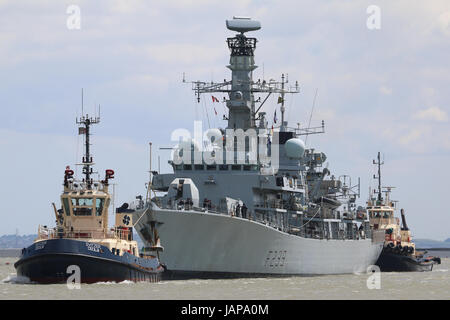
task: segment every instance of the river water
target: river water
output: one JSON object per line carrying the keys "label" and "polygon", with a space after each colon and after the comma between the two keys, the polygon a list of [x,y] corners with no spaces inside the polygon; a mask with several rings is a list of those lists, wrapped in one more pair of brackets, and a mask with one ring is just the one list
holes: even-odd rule
{"label": "river water", "polygon": [[13,264],[19,258],[15,257],[0,257],[0,299],[44,299],[48,300],[61,299],[156,299],[172,300],[189,299],[253,300],[273,299],[277,300],[294,299],[443,299],[450,300],[450,258],[443,258],[441,266],[436,264],[432,272],[381,273],[379,279],[380,289],[376,289],[378,282],[368,282],[369,274],[330,275],[324,276],[301,276],[278,278],[251,278],[202,280],[196,279],[163,281],[159,283],[134,283],[130,282],[114,283],[81,284],[80,289],[69,289],[66,284],[46,285],[23,283],[16,275]]}

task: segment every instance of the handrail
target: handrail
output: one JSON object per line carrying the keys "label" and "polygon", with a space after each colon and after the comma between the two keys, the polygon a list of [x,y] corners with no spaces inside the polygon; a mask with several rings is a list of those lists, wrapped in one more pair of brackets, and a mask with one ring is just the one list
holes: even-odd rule
{"label": "handrail", "polygon": [[[266,201],[258,203],[255,207],[255,211],[248,210],[247,212],[246,219],[292,234],[299,234],[302,236],[310,238],[331,239],[338,239],[353,240],[368,239],[372,238],[372,230],[367,230],[365,226],[363,230],[354,229],[353,222],[351,229],[341,230],[337,230],[335,235],[328,230],[327,227],[322,224],[321,226],[316,226],[314,230],[306,228],[320,212],[320,208],[319,206],[315,212],[307,213],[303,217],[307,220],[297,224],[291,222],[289,217],[285,216],[286,213],[276,218],[267,215],[267,213],[259,212],[257,209],[269,208],[276,209],[276,204],[283,202],[277,199],[277,200]],[[236,216],[233,208],[228,212],[223,211],[218,208],[208,209],[185,204],[181,205],[175,202],[169,204],[161,207],[161,209],[170,210],[191,211],[197,211],[233,217],[244,218],[241,216]],[[342,223],[348,224],[347,220],[341,219]],[[265,206],[268,204],[275,204],[275,207]],[[295,229],[299,229],[298,231],[292,232],[290,231]],[[369,221],[363,222],[368,223]]]}
{"label": "handrail", "polygon": [[116,227],[106,230],[100,231],[97,229],[74,229],[69,231],[65,230],[58,230],[58,228],[54,228],[50,229],[39,225],[38,230],[37,240],[42,240],[62,238],[79,239],[87,239],[91,238],[98,239],[112,239],[110,238],[121,240],[132,240],[132,232],[128,229],[120,227]]}

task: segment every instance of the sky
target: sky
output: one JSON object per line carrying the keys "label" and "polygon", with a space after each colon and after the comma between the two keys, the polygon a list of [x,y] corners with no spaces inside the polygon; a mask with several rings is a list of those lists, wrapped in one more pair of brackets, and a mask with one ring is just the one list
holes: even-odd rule
{"label": "sky", "polygon": [[[225,20],[237,16],[249,16],[261,22],[261,30],[248,34],[258,38],[255,60],[258,67],[254,72],[254,79],[280,79],[282,73],[288,74],[290,83],[300,82],[300,94],[286,96],[286,116],[291,126],[302,125],[320,125],[321,120],[325,120],[325,133],[308,137],[307,146],[326,153],[329,168],[335,176],[350,175],[354,184],[361,177],[361,196],[357,204],[365,205],[370,187],[375,187],[373,160],[380,151],[384,159],[382,186],[394,186],[392,197],[406,213],[408,223],[414,237],[441,240],[450,237],[450,210],[447,200],[450,190],[450,104],[450,4],[449,0],[345,1],[227,1],[203,0],[155,1],[0,0],[0,181],[1,219],[0,234],[35,234],[38,224],[54,226],[53,201],[58,207],[65,166],[75,167],[82,155],[82,137],[77,135],[76,117],[81,114],[81,87],[84,92],[84,112],[94,116],[99,104],[101,109],[101,123],[93,127],[92,150],[99,174],[110,168],[115,170],[115,207],[145,193],[149,167],[149,142],[153,143],[153,169],[157,168],[159,156],[162,172],[170,172],[168,151],[158,148],[171,146],[170,133],[177,128],[193,129],[194,120],[202,120],[205,128],[227,126],[221,118],[226,107],[213,103],[208,95],[198,104],[189,84],[182,82],[184,72],[186,81],[222,81],[230,78],[229,53],[225,40],[235,34],[225,28]],[[368,28],[374,12],[367,9],[374,4],[379,10],[379,28]],[[263,108],[270,120],[277,106],[275,97],[271,97]],[[79,20],[74,19],[73,4],[79,9]],[[311,112],[316,89],[317,96],[312,117]]]}

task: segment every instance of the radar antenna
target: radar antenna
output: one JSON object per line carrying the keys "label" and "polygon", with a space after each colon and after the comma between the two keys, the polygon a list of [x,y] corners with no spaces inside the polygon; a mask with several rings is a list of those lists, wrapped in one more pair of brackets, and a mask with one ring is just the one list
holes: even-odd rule
{"label": "radar antenna", "polygon": [[377,176],[374,174],[373,178],[378,180],[378,196],[377,201],[378,201],[380,205],[383,199],[382,196],[381,177],[381,165],[385,164],[384,163],[384,161],[381,161],[380,152],[378,152],[377,161],[375,160],[373,160],[373,164],[377,165],[378,167],[378,176]]}
{"label": "radar antenna", "polygon": [[[225,99],[226,105],[229,110],[228,121],[228,127],[234,129],[256,127],[257,114],[258,112],[271,94],[280,94],[280,102],[282,105],[282,122],[284,119],[284,113],[285,109],[284,100],[285,93],[298,93],[300,88],[297,81],[293,87],[287,87],[288,80],[283,74],[280,82],[272,79],[268,81],[264,80],[260,80],[254,81],[252,77],[253,70],[257,68],[254,62],[254,52],[256,48],[257,38],[246,37],[246,32],[259,30],[261,26],[259,21],[252,20],[247,17],[233,17],[233,20],[226,20],[226,25],[229,30],[239,32],[233,37],[227,38],[227,44],[230,51],[230,63],[227,67],[232,71],[232,80],[220,82],[215,82],[191,81],[192,89],[195,93],[198,102],[200,102],[200,96],[204,93],[222,93],[228,95],[228,99]],[[255,99],[254,94],[268,94],[262,102],[260,98]],[[258,108],[254,108],[256,103],[260,104]],[[183,82],[187,82],[183,73]]]}
{"label": "radar antenna", "polygon": [[94,165],[93,161],[93,157],[91,156],[90,149],[90,127],[92,124],[96,124],[100,122],[100,117],[89,117],[89,114],[83,115],[82,113],[81,117],[76,119],[76,124],[80,125],[78,133],[85,135],[85,153],[83,159],[82,157],[83,173],[86,177],[82,181],[86,183],[88,189],[92,189],[93,180],[90,175],[93,174],[92,166]]}

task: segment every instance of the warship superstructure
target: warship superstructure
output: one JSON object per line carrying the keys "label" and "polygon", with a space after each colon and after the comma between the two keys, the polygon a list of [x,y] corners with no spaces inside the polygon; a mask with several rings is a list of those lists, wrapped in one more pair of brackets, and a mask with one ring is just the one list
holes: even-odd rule
{"label": "warship superstructure", "polygon": [[395,216],[396,206],[396,201],[391,200],[390,195],[392,191],[393,187],[382,187],[381,182],[381,165],[385,163],[381,159],[379,151],[377,160],[372,162],[378,167],[378,174],[373,176],[378,182],[378,188],[374,192],[375,198],[371,193],[367,202],[367,210],[370,220],[371,227],[375,230],[381,230],[385,232],[385,241],[384,246],[379,258],[376,263],[380,268],[381,271],[432,271],[434,264],[438,264],[442,263],[439,257],[426,256],[426,251],[417,251],[413,242],[411,232],[407,225],[403,207],[400,211],[402,222]]}
{"label": "warship superstructure", "polygon": [[40,283],[63,283],[67,280],[82,283],[90,283],[102,281],[110,281],[121,282],[127,280],[136,282],[141,281],[155,282],[160,280],[164,267],[159,261],[157,255],[144,252],[140,253],[136,242],[133,238],[133,224],[132,217],[124,206],[119,208],[115,216],[115,225],[111,229],[108,225],[108,211],[111,201],[111,195],[109,191],[110,180],[114,178],[114,171],[110,169],[105,170],[105,179],[96,182],[92,177],[94,173],[92,167],[94,163],[90,151],[90,129],[91,125],[99,122],[100,118],[86,115],[77,120],[79,126],[79,134],[85,135],[85,155],[82,160],[84,178],[80,180],[75,179],[73,170],[67,165],[64,174],[63,191],[61,195],[61,208],[57,209],[55,203],[53,205],[56,222],[56,227],[39,226],[37,237],[32,245],[23,249],[19,260],[14,264],[18,276],[26,277],[33,282]]}
{"label": "warship superstructure", "polygon": [[[248,18],[236,17],[225,22],[228,29],[238,33],[226,41],[231,52],[229,68],[233,78],[219,83],[195,81],[191,84],[199,102],[202,94],[221,93],[227,95],[226,103],[228,128],[207,130],[207,142],[181,137],[169,162],[174,172],[166,175],[154,171],[148,187],[148,201],[134,211],[136,230],[149,250],[158,250],[160,239],[164,244],[165,251],[160,253],[161,259],[173,276],[192,275],[198,276],[320,274],[332,274],[362,272],[375,263],[383,247],[384,233],[372,232],[367,215],[357,215],[354,196],[349,196],[349,186],[333,176],[325,165],[326,157],[324,153],[306,147],[301,137],[324,132],[324,123],[316,127],[289,127],[285,117],[285,95],[299,92],[298,82],[290,88],[287,76],[282,75],[281,81],[254,80],[256,38],[247,37],[246,33],[260,29],[260,22]],[[281,123],[270,128],[262,108],[270,95],[277,95],[281,113]]]}

